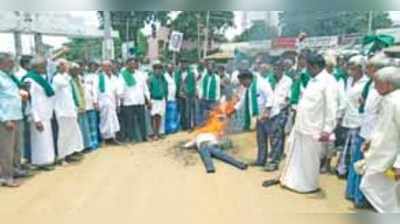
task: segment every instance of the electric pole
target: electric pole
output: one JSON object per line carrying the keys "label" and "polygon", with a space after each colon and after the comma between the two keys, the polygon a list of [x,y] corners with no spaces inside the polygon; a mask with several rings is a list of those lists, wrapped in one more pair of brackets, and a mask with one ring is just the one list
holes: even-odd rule
{"label": "electric pole", "polygon": [[109,60],[113,59],[114,55],[114,45],[112,35],[111,16],[111,12],[109,11],[104,11],[104,33],[103,52],[103,59],[108,60]]}
{"label": "electric pole", "polygon": [[368,34],[372,34],[373,30],[371,29],[373,29],[372,24],[373,26],[373,11],[369,11],[368,26]]}
{"label": "electric pole", "polygon": [[204,60],[207,56],[208,45],[210,44],[208,44],[209,38],[209,25],[210,15],[210,11],[207,11],[206,19],[205,34],[204,43],[203,54],[203,58]]}

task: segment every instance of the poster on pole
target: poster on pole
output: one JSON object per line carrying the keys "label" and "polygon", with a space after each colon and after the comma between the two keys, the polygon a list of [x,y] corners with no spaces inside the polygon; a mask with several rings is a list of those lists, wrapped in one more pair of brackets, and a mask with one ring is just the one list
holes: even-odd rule
{"label": "poster on pole", "polygon": [[176,31],[172,31],[169,42],[169,49],[170,51],[179,52],[181,48],[183,40],[183,33]]}

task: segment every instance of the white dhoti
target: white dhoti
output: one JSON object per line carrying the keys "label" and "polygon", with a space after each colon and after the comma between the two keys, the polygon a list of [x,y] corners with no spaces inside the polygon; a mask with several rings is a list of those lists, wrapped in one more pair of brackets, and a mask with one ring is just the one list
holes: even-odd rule
{"label": "white dhoti", "polygon": [[164,117],[166,109],[166,104],[165,100],[151,100],[152,105],[151,112],[151,116],[160,115],[162,117]]}
{"label": "white dhoti", "polygon": [[120,127],[117,115],[115,103],[107,97],[102,97],[102,98],[99,103],[100,109],[100,131],[103,139],[110,139],[115,138],[116,134],[120,129]]}
{"label": "white dhoti", "polygon": [[31,161],[33,165],[48,165],[54,163],[55,159],[55,152],[53,138],[53,134],[50,120],[46,121],[42,121],[43,126],[44,130],[41,132],[37,130],[34,123],[31,123]]}
{"label": "white dhoti", "polygon": [[367,170],[367,171],[363,177],[360,187],[362,191],[367,199],[376,210],[381,213],[400,213],[400,182],[392,180],[387,177],[381,172],[372,172]]}
{"label": "white dhoti", "polygon": [[291,135],[289,138],[289,149],[286,163],[281,176],[280,181],[283,186],[300,193],[306,193],[314,191],[319,189],[320,161],[324,154],[325,148],[323,144],[317,140],[311,135],[305,135],[296,131],[292,131]]}
{"label": "white dhoti", "polygon": [[57,159],[63,159],[67,156],[71,155],[75,152],[80,152],[84,149],[82,134],[76,117],[60,117],[57,118],[58,128],[58,139],[57,144],[58,152]]}

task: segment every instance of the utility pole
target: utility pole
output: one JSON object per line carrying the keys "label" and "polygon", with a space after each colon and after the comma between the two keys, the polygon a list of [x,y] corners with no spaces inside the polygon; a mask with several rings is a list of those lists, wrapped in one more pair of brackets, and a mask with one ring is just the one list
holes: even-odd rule
{"label": "utility pole", "polygon": [[373,30],[373,26],[372,28],[373,22],[373,11],[369,11],[368,26],[368,34],[372,34]]}
{"label": "utility pole", "polygon": [[40,33],[34,33],[34,41],[35,49],[35,53],[38,55],[44,56],[45,53],[44,50],[42,38],[42,34]]}
{"label": "utility pole", "polygon": [[210,11],[207,11],[206,20],[205,33],[204,31],[205,35],[204,42],[203,54],[203,58],[204,60],[207,56],[208,45],[209,37],[209,25],[210,15]]}
{"label": "utility pole", "polygon": [[105,60],[109,60],[113,59],[114,55],[114,45],[112,36],[111,17],[111,12],[109,11],[104,11],[104,33],[103,52],[103,59]]}
{"label": "utility pole", "polygon": [[198,60],[200,60],[201,56],[201,52],[200,48],[201,50],[200,37],[200,14],[198,14],[196,15],[197,23],[197,46]]}

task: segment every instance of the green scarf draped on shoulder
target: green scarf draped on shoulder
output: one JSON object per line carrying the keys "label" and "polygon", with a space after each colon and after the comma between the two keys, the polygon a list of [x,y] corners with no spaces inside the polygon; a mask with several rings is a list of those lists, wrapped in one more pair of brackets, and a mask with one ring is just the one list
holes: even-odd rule
{"label": "green scarf draped on shoulder", "polygon": [[299,79],[295,80],[294,81],[291,88],[290,104],[293,105],[297,105],[300,99],[300,97],[302,89],[306,88],[311,78],[311,74],[305,69],[300,72]]}
{"label": "green scarf draped on shoulder", "polygon": [[121,74],[125,84],[127,85],[125,86],[131,87],[136,85],[136,80],[134,76],[134,73],[133,73],[127,69],[126,68],[124,69],[123,70]]}
{"label": "green scarf draped on shoulder", "polygon": [[252,82],[250,86],[247,89],[245,95],[245,100],[244,104],[245,108],[245,130],[249,130],[251,125],[251,118],[259,115],[259,110],[257,98],[258,98],[257,87],[258,83],[257,82],[257,78],[255,77]]}
{"label": "green scarf draped on shoulder", "polygon": [[363,88],[361,98],[362,96],[362,102],[359,108],[359,113],[361,113],[361,114],[365,112],[365,107],[367,98],[369,94],[370,88],[371,90],[371,86],[373,83],[373,79],[370,79],[364,86]]}
{"label": "green scarf draped on shoulder", "polygon": [[22,87],[22,84],[14,74],[9,74],[9,76],[11,79],[19,89],[20,88]]}
{"label": "green scarf draped on shoulder", "polygon": [[28,78],[32,79],[33,80],[39,85],[41,86],[45,93],[47,97],[50,97],[55,95],[55,93],[52,87],[48,81],[35,71],[33,70],[31,70],[24,76],[23,81]]}
{"label": "green scarf draped on shoulder", "polygon": [[333,72],[333,74],[336,80],[338,81],[343,80],[345,84],[345,86],[347,86],[347,82],[348,76],[346,72],[344,71],[345,70],[339,67],[336,67]]}
{"label": "green scarf draped on shoulder", "polygon": [[73,98],[75,106],[80,110],[78,111],[84,111],[86,107],[86,102],[84,96],[84,91],[82,86],[79,80],[78,79],[80,78],[71,78],[70,83],[72,91]]}
{"label": "green scarf draped on shoulder", "polygon": [[98,84],[99,90],[102,94],[103,93],[105,92],[105,78],[106,78],[104,73],[102,71],[99,75],[99,80]]}
{"label": "green scarf draped on shoulder", "polygon": [[185,87],[187,96],[194,97],[196,94],[196,78],[194,72],[190,69],[187,70],[187,75],[185,79]]}
{"label": "green scarf draped on shoulder", "polygon": [[276,85],[278,82],[278,80],[275,74],[273,73],[269,73],[269,76],[268,74],[267,79],[270,85],[273,90],[275,89]]}
{"label": "green scarf draped on shoulder", "polygon": [[177,69],[174,73],[174,79],[177,91],[175,92],[177,92],[176,95],[178,96],[180,92],[181,88],[182,80],[182,73],[180,69]]}
{"label": "green scarf draped on shoulder", "polygon": [[203,98],[207,100],[216,101],[217,93],[217,79],[216,75],[210,74],[212,73],[207,73],[203,80],[202,85],[203,94]]}
{"label": "green scarf draped on shoulder", "polygon": [[168,95],[168,88],[167,83],[163,75],[157,75],[153,73],[150,74],[149,83],[149,87],[150,91],[151,99],[157,100],[161,100],[165,99]]}

